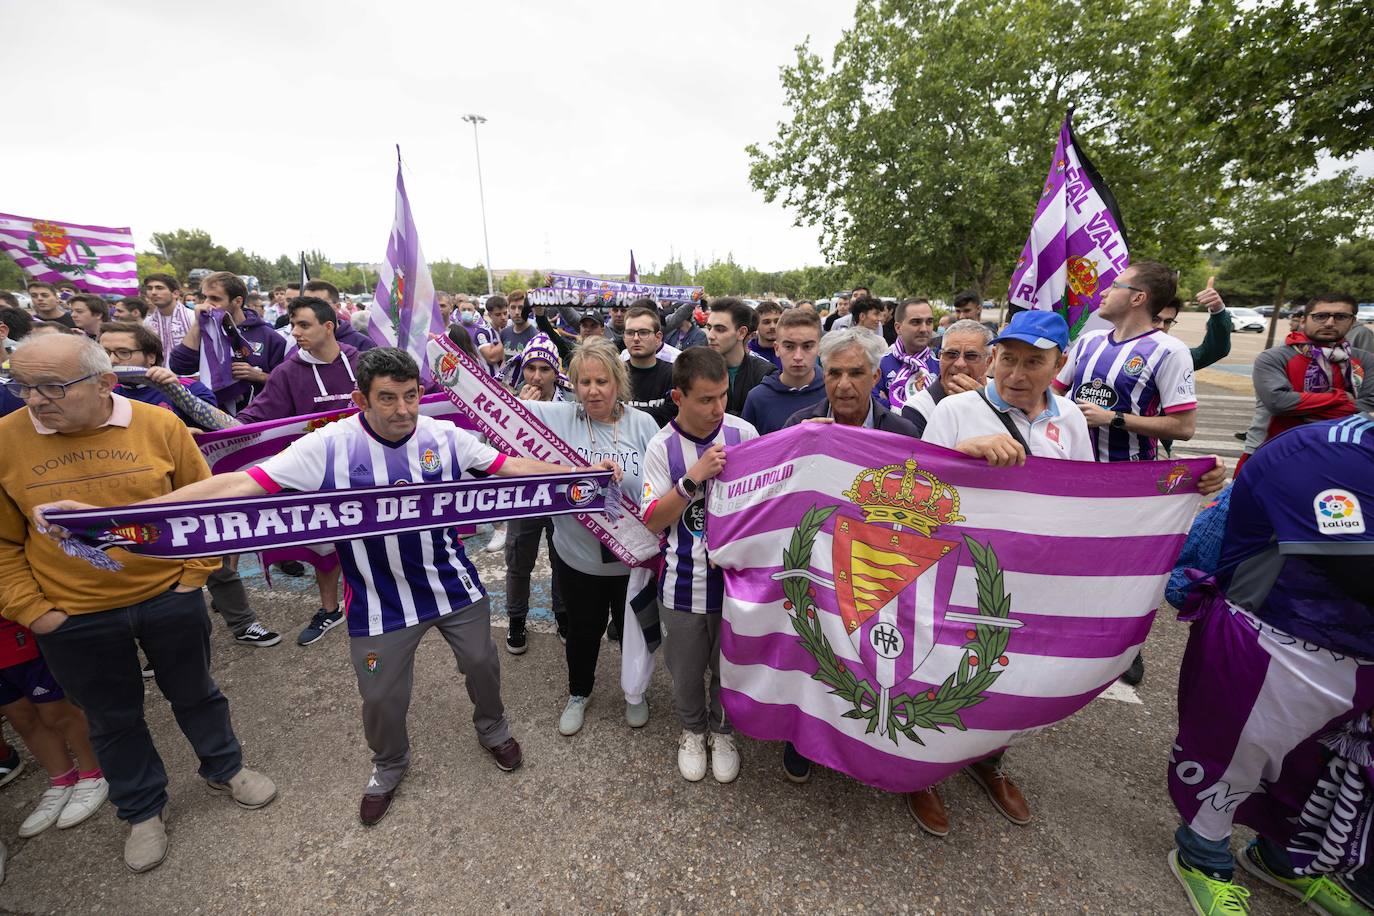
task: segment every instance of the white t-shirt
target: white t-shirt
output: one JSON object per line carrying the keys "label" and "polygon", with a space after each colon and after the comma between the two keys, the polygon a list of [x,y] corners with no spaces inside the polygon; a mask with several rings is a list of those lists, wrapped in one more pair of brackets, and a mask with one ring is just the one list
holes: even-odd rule
{"label": "white t-shirt", "polygon": [[1031,418],[1023,411],[1006,403],[997,393],[994,382],[990,379],[985,389],[988,401],[984,402],[979,390],[947,395],[935,406],[922,437],[923,441],[953,449],[961,442],[974,437],[1008,433],[998,414],[1010,419],[1029,446],[1031,455],[1042,458],[1094,461],[1094,455],[1087,423],[1078,407],[1066,398],[1047,391],[1048,406],[1038,417]]}

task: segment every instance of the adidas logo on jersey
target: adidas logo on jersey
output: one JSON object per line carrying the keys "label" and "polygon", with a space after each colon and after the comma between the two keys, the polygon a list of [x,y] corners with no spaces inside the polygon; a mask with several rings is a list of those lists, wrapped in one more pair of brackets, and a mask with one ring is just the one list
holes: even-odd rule
{"label": "adidas logo on jersey", "polygon": [[351,470],[351,474],[361,476],[370,475],[372,469],[367,466],[360,463],[360,464],[354,466]]}

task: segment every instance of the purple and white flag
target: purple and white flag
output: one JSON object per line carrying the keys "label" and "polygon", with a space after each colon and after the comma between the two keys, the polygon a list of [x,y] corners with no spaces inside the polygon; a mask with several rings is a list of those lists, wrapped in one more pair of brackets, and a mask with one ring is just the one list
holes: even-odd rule
{"label": "purple and white flag", "polygon": [[1103,179],[1077,143],[1071,124],[1072,108],[1063,121],[1054,155],[1026,244],[1012,274],[1008,292],[1008,303],[1030,309],[1059,311],[1069,325],[1071,339],[1078,335],[1114,280],[1130,264],[1125,229],[1115,200]]}
{"label": "purple and white flag", "polygon": [[556,304],[628,302],[638,298],[650,298],[661,303],[675,302],[680,303],[701,301],[704,295],[704,288],[699,286],[684,286],[640,283],[635,280],[627,281],[618,281],[586,276],[556,273],[545,276],[545,286],[547,290],[562,291],[574,300],[556,302],[536,301],[532,304]]}
{"label": "purple and white flag", "polygon": [[0,246],[31,278],[50,283],[70,281],[87,293],[133,296],[139,293],[135,249],[130,227],[116,228],[89,226],[0,214]]}
{"label": "purple and white flag", "polygon": [[423,382],[428,383],[431,377],[426,358],[426,342],[431,334],[442,334],[444,329],[430,272],[424,258],[404,186],[398,146],[395,215],[375,293],[375,304],[370,310],[369,336],[380,346],[398,347],[408,352],[420,366]]}
{"label": "purple and white flag", "polygon": [[1023,468],[1004,469],[902,436],[851,427],[803,423],[731,449],[726,470],[710,486],[706,535],[712,561],[724,570],[725,590],[721,640],[722,700],[736,729],[758,739],[791,741],[809,758],[884,790],[906,792],[924,788],[1073,714],[1118,679],[1143,644],[1197,504],[1196,479],[1208,469],[1208,460],[1107,464],[1029,459]]}
{"label": "purple and white flag", "polygon": [[632,249],[630,252],[630,267],[628,277],[629,283],[634,284],[639,283],[639,275],[633,251]]}

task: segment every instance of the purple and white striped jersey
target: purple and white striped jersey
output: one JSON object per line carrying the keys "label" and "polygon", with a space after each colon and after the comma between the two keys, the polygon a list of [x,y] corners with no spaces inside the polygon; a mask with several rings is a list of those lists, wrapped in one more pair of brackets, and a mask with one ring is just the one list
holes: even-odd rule
{"label": "purple and white striped jersey", "polygon": [[[1178,413],[1197,409],[1191,353],[1184,343],[1156,329],[1122,342],[1115,341],[1113,330],[1090,331],[1080,336],[1070,348],[1067,361],[1055,381],[1056,388],[1074,401],[1088,401],[1106,410],[1146,416]],[[1105,426],[1090,430],[1097,461],[1154,460],[1157,455],[1157,439]]]}
{"label": "purple and white striped jersey", "polygon": [[[421,415],[413,433],[402,442],[390,443],[369,430],[362,414],[354,414],[309,434],[247,472],[271,493],[285,488],[309,491],[452,481],[470,477],[472,469],[494,474],[506,457],[452,423]],[[423,621],[451,614],[481,599],[486,593],[453,528],[357,539],[336,544],[345,582],[343,600],[350,636],[372,636],[416,625]]]}
{"label": "purple and white striped jersey", "polygon": [[[500,342],[500,335],[492,326],[484,321],[480,320],[473,324],[466,326],[473,344],[474,348],[480,348],[487,345]],[[487,368],[488,372],[495,376],[499,373],[499,367],[488,363],[482,358],[483,365]]]}
{"label": "purple and white striped jersey", "polygon": [[[712,485],[709,481],[688,505],[677,521],[664,532],[666,549],[662,571],[659,578],[659,598],[665,606],[679,611],[699,613],[721,613],[724,588],[722,572],[708,563],[705,541],[706,488]],[[656,502],[672,490],[679,479],[714,444],[723,443],[727,448],[759,437],[756,428],[740,418],[727,414],[715,432],[708,438],[698,439],[683,431],[673,419],[649,441],[645,453],[641,515],[647,518]]]}

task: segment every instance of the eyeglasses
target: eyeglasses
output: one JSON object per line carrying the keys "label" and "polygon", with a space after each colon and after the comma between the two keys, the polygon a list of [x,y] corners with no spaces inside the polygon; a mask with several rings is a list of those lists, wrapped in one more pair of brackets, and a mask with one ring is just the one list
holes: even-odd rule
{"label": "eyeglasses", "polygon": [[658,332],[653,330],[643,329],[628,329],[624,331],[623,336],[628,339],[653,337]]}
{"label": "eyeglasses", "polygon": [[65,398],[68,388],[98,376],[101,373],[91,373],[74,380],[63,383],[43,383],[36,385],[28,385],[12,380],[5,381],[4,387],[9,393],[22,400],[26,400],[31,392],[36,392],[48,400],[57,400]]}
{"label": "eyeglasses", "polygon": [[1121,289],[1142,292],[1146,292],[1141,288],[1123,283],[1118,280],[1113,280],[1109,287],[1113,289]]}
{"label": "eyeglasses", "polygon": [[1353,314],[1347,313],[1317,312],[1306,315],[1308,319],[1320,324],[1336,322],[1352,321],[1355,317]]}
{"label": "eyeglasses", "polygon": [[143,352],[137,349],[121,348],[111,348],[107,347],[104,350],[112,359],[125,360],[131,359],[134,354]]}
{"label": "eyeglasses", "polygon": [[942,360],[947,360],[953,362],[959,360],[961,356],[967,362],[972,363],[981,361],[986,359],[986,354],[981,351],[962,351],[954,349],[947,349],[940,352],[939,357]]}
{"label": "eyeglasses", "polygon": [[1171,328],[1178,323],[1178,319],[1171,319],[1155,318],[1153,324],[1166,330]]}

